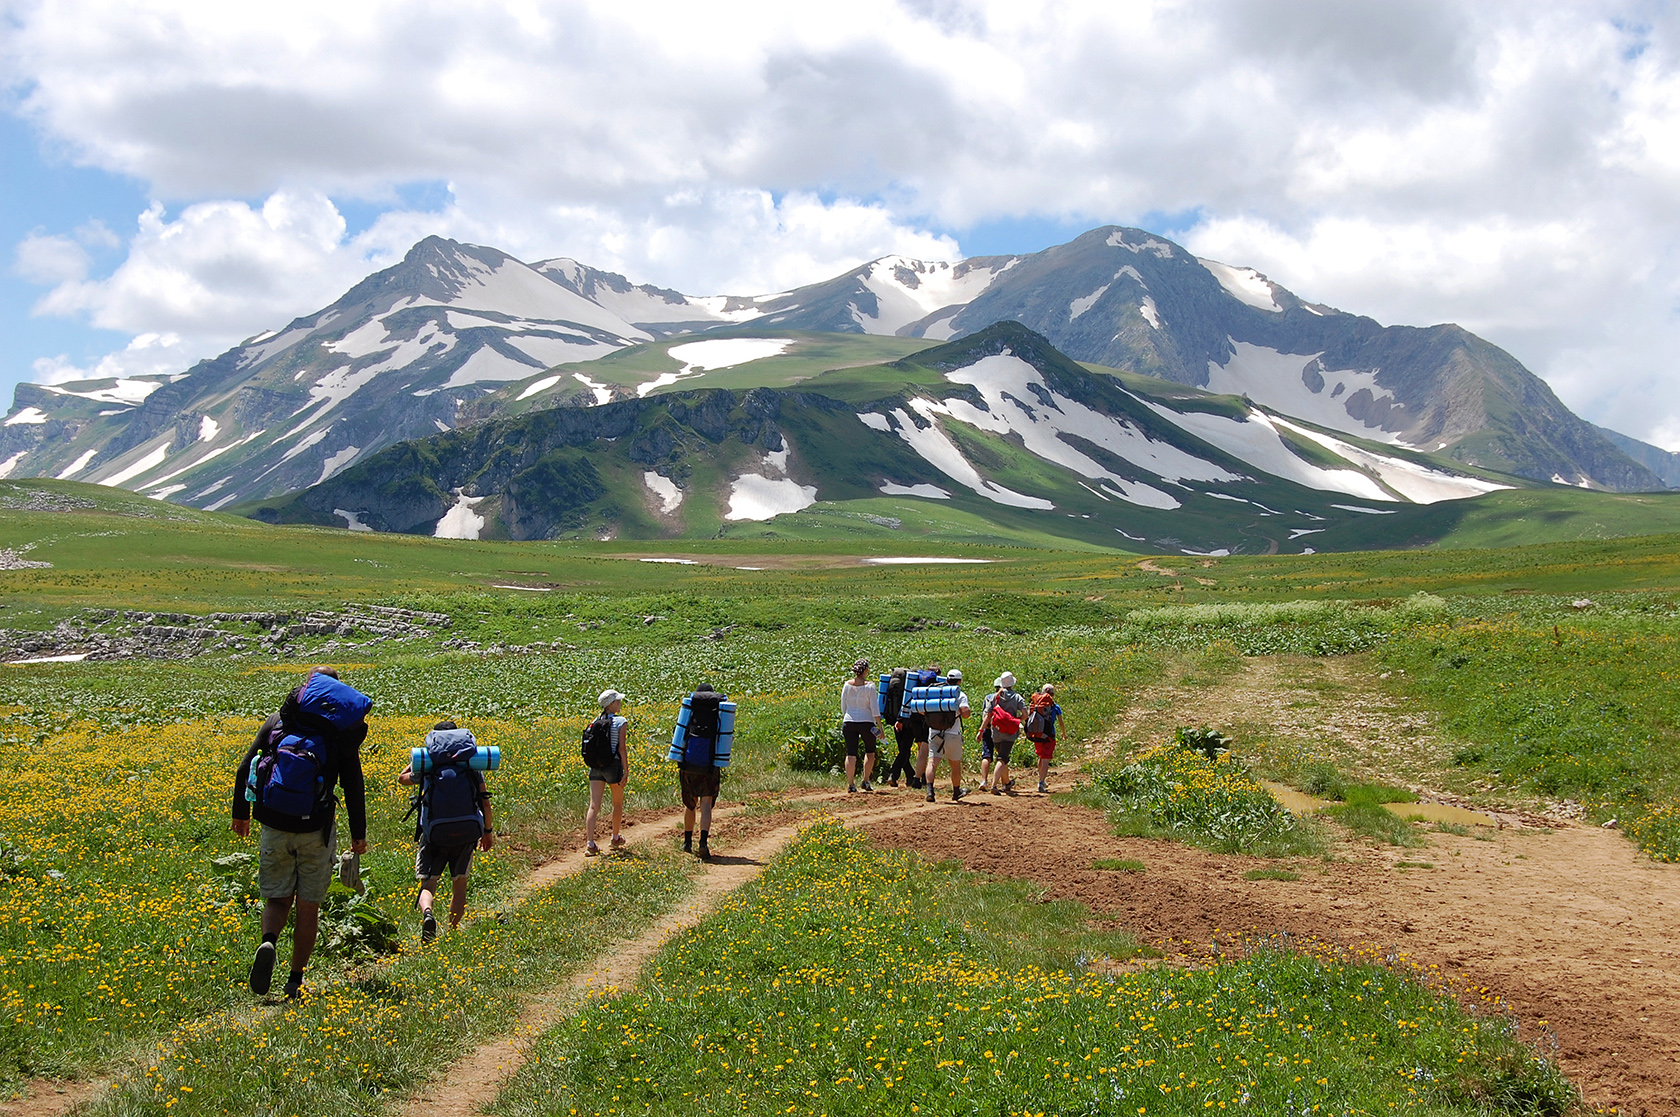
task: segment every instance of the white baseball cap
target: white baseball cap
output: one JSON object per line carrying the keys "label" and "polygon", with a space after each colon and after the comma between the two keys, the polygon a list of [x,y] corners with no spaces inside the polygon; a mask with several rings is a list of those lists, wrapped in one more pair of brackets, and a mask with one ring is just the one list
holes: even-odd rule
{"label": "white baseball cap", "polygon": [[614,702],[622,701],[625,697],[622,693],[610,688],[601,693],[598,700],[601,709],[605,710]]}
{"label": "white baseball cap", "polygon": [[947,674],[947,679],[954,681],[962,681],[962,674],[960,670],[956,669],[952,669]]}
{"label": "white baseball cap", "polygon": [[1016,685],[1016,677],[1010,672],[1006,671],[999,677],[999,685],[1007,689],[1012,688]]}

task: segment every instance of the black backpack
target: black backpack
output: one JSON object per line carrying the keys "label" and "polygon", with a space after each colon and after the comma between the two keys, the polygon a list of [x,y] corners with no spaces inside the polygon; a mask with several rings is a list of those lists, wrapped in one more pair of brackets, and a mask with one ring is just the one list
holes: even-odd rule
{"label": "black backpack", "polygon": [[581,751],[582,759],[591,769],[603,769],[612,767],[618,762],[612,747],[612,735],[613,715],[603,712],[593,720],[583,733]]}
{"label": "black backpack", "polygon": [[888,721],[897,721],[901,711],[908,673],[905,668],[895,668],[890,674],[885,699],[885,708],[882,712],[883,718]]}

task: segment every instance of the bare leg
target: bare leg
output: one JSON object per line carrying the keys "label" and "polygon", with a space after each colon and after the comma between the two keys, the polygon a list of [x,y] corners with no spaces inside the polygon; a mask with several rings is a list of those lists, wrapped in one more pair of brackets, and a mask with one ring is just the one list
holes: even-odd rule
{"label": "bare leg", "polygon": [[685,808],[684,815],[683,829],[687,832],[692,832],[695,828],[695,820],[696,812],[694,808]]}
{"label": "bare leg", "polygon": [[622,827],[622,822],[625,788],[626,781],[621,781],[612,785],[612,837],[615,839],[619,838]]}
{"label": "bare leg", "polygon": [[[1009,775],[1009,764],[999,759],[993,773],[993,788],[1002,788],[1007,786]],[[981,768],[984,774],[984,762]]]}
{"label": "bare leg", "polygon": [[596,829],[604,791],[607,785],[602,781],[591,780],[590,785],[590,803],[586,813],[586,842],[595,843]]}
{"label": "bare leg", "polygon": [[699,810],[699,830],[709,832],[714,799],[710,797],[698,798]]}
{"label": "bare leg", "polygon": [[430,877],[423,881],[417,899],[417,907],[424,914],[430,914],[433,910],[435,902],[435,894],[440,881],[440,877]]}
{"label": "bare leg", "polygon": [[452,928],[458,928],[464,915],[468,888],[468,877],[463,875],[452,879],[452,895],[450,909],[450,923]]}
{"label": "bare leg", "polygon": [[262,933],[278,935],[285,927],[292,904],[293,898],[289,896],[277,899],[271,898],[265,901],[261,925]]}
{"label": "bare leg", "polygon": [[877,753],[871,752],[865,754],[863,761],[863,778],[864,782],[869,782],[875,766]]}
{"label": "bare leg", "polygon": [[291,970],[302,971],[306,966],[316,941],[318,930],[320,904],[308,902],[298,899],[293,936]]}
{"label": "bare leg", "polygon": [[857,757],[849,753],[845,759],[844,768],[848,787],[855,786],[855,774],[857,763]]}
{"label": "bare leg", "polygon": [[988,776],[991,765],[991,761],[988,760],[983,756],[981,760],[980,767],[981,783],[982,787],[986,786],[988,782]]}
{"label": "bare leg", "polygon": [[1038,779],[1041,784],[1045,783],[1047,779],[1047,775],[1050,764],[1050,758],[1041,756],[1038,760]]}

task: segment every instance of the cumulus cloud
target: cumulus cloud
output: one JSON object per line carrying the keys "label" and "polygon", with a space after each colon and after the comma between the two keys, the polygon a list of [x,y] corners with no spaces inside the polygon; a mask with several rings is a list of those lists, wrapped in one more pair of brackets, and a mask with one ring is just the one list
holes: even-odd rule
{"label": "cumulus cloud", "polygon": [[[1190,214],[1173,230],[1200,253],[1260,268],[1301,295],[1394,322],[1458,321],[1508,347],[1589,417],[1644,435],[1680,428],[1672,316],[1680,175],[1680,14],[1636,0],[1588,0],[1540,7],[1514,0],[1407,0],[1361,5],[1332,0],[1015,4],[994,0],[861,0],[846,7],[760,3],[732,7],[478,0],[300,1],[281,20],[260,6],[65,2],[19,4],[0,33],[0,62],[21,113],[74,161],[142,179],[183,211],[150,210],[116,272],[91,279],[85,243],[47,229],[17,247],[16,269],[53,287],[38,308],[140,333],[175,331],[193,346],[266,328],[318,306],[428,232],[493,244],[528,259],[563,254],[689,292],[762,291],[817,280],[887,251],[949,257],[959,246],[928,231],[1020,216],[1137,223],[1154,213]],[[351,238],[328,197],[385,199],[410,182],[449,182],[454,200],[438,213],[392,212]]]}

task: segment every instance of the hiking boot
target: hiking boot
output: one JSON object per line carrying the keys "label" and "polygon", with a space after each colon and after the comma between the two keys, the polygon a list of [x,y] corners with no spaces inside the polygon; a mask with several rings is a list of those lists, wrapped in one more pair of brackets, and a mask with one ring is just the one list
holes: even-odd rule
{"label": "hiking boot", "polygon": [[303,979],[301,974],[289,975],[283,991],[284,998],[291,1001],[301,1000],[303,993]]}
{"label": "hiking boot", "polygon": [[900,786],[898,778],[893,778],[888,781],[888,786],[896,789]]}
{"label": "hiking boot", "polygon": [[966,790],[960,787],[952,788],[951,799],[954,802],[959,800],[967,794]]}
{"label": "hiking boot", "polygon": [[252,992],[257,995],[266,995],[271,988],[272,976],[275,967],[277,951],[274,943],[264,941],[259,945],[252,963],[249,976],[249,985]]}
{"label": "hiking boot", "polygon": [[853,794],[857,793],[858,789],[856,785],[849,785],[847,789],[848,794]]}
{"label": "hiking boot", "polygon": [[585,849],[585,857],[591,857],[598,856],[600,852],[598,845],[593,841],[587,841]]}
{"label": "hiking boot", "polygon": [[693,842],[692,835],[685,835],[683,842],[682,849],[683,853],[693,853]]}
{"label": "hiking boot", "polygon": [[936,796],[933,788],[930,784],[926,789],[926,801],[932,803],[936,801]]}
{"label": "hiking boot", "polygon": [[615,849],[623,848],[627,843],[626,839],[621,835],[614,835],[610,842],[610,846]]}
{"label": "hiking boot", "polygon": [[1037,791],[1042,794],[1048,793],[1049,789],[1044,781],[1040,781],[1037,787]]}
{"label": "hiking boot", "polygon": [[436,939],[438,931],[438,926],[432,911],[425,911],[423,915],[421,934],[422,942],[429,943]]}
{"label": "hiking boot", "polygon": [[698,857],[703,861],[709,862],[712,856],[707,839],[702,839],[699,844],[698,849]]}
{"label": "hiking boot", "polygon": [[991,793],[995,796],[1000,796],[1004,794],[1003,788],[995,785],[991,789]]}
{"label": "hiking boot", "polygon": [[871,793],[875,790],[873,785],[870,780],[866,778],[861,782],[861,790],[865,792]]}

